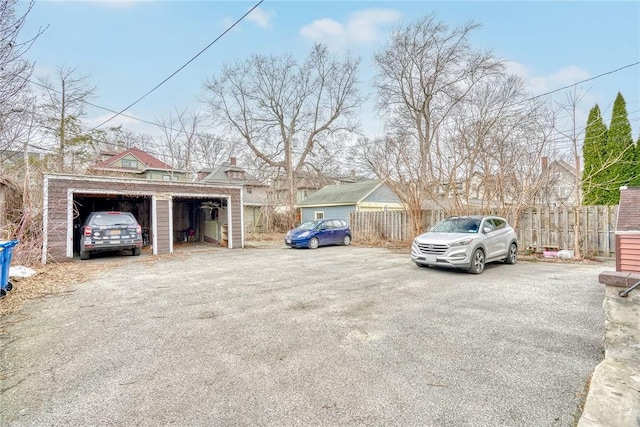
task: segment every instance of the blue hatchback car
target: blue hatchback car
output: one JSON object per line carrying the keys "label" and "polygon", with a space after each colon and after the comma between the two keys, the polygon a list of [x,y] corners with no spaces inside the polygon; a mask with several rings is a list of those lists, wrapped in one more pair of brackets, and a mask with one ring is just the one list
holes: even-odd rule
{"label": "blue hatchback car", "polygon": [[339,219],[321,219],[323,220],[308,221],[287,232],[285,239],[286,245],[296,248],[306,248],[315,249],[321,246],[338,244],[349,245],[352,239],[351,231],[347,222]]}

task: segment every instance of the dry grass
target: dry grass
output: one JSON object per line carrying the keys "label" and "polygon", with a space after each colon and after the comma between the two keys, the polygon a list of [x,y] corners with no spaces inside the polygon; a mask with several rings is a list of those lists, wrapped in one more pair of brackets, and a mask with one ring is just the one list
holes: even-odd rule
{"label": "dry grass", "polygon": [[98,272],[108,268],[112,268],[118,265],[118,263],[100,264],[65,262],[56,264],[48,264],[36,270],[36,274],[30,277],[21,279],[15,278],[10,278],[14,288],[5,297],[0,300],[0,318],[18,312],[28,301],[40,298],[45,296],[67,292],[70,285],[76,284],[90,279]]}

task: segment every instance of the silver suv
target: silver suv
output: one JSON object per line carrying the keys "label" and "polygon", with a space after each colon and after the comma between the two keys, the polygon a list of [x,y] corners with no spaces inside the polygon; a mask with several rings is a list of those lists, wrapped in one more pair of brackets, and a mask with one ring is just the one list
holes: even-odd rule
{"label": "silver suv", "polygon": [[107,211],[90,213],[80,231],[80,256],[81,260],[88,260],[92,252],[130,250],[132,256],[138,256],[141,254],[142,242],[142,232],[141,227],[133,214],[129,212]]}
{"label": "silver suv", "polygon": [[502,261],[508,264],[515,264],[517,260],[517,237],[515,231],[504,218],[493,216],[460,216],[446,219],[440,222],[429,231],[414,239],[411,250],[411,257],[413,262],[420,267],[435,266],[451,267],[465,269],[474,274],[482,273],[487,262]]}

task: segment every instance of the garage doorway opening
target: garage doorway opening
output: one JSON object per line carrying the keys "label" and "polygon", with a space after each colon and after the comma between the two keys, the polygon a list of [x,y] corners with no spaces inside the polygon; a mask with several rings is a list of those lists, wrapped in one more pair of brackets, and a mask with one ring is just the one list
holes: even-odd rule
{"label": "garage doorway opening", "polygon": [[89,214],[96,211],[117,211],[130,212],[135,216],[143,231],[143,250],[150,247],[152,240],[151,201],[151,195],[98,194],[86,193],[74,193],[73,198],[73,254],[79,254],[80,241],[81,235],[81,228]]}
{"label": "garage doorway opening", "polygon": [[176,249],[183,245],[187,246],[199,243],[212,244],[228,248],[228,224],[229,220],[228,197],[205,197],[173,197],[173,241]]}

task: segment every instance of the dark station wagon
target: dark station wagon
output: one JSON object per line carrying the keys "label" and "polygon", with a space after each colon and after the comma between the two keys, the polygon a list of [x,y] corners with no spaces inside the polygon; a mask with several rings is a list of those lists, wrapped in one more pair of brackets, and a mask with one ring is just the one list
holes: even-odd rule
{"label": "dark station wagon", "polygon": [[133,256],[140,256],[143,241],[141,227],[133,214],[129,212],[107,211],[90,213],[81,229],[80,242],[80,256],[81,260],[85,260],[89,259],[92,253],[112,251],[129,250]]}

